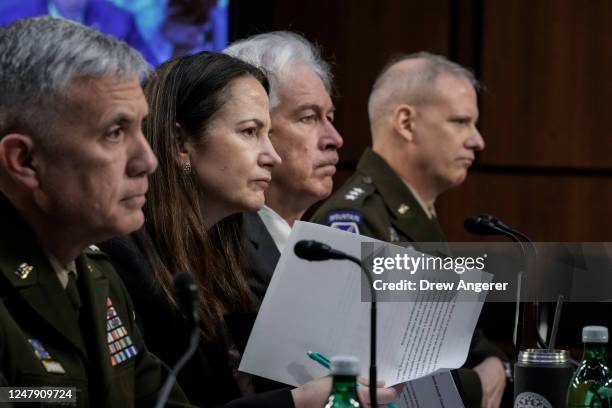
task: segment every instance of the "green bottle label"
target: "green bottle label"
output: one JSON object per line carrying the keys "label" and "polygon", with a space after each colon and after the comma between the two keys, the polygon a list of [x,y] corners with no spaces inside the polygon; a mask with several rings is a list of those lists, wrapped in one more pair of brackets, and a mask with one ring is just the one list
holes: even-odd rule
{"label": "green bottle label", "polygon": [[568,408],[612,408],[612,377],[605,359],[606,345],[601,343],[586,343],[582,362],[576,371],[571,381],[567,396]]}
{"label": "green bottle label", "polygon": [[364,406],[359,401],[356,385],[356,378],[353,376],[334,376],[333,382],[332,391],[324,408],[355,408]]}

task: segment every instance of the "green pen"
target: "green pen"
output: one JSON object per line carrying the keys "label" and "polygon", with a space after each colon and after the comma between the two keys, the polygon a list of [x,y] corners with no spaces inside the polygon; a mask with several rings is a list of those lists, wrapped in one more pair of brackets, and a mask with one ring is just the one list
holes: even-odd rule
{"label": "green pen", "polygon": [[[331,365],[331,363],[329,359],[324,355],[320,353],[312,351],[307,351],[307,353],[308,357],[325,367],[325,368],[330,369]],[[390,403],[386,405],[389,408],[397,408],[397,405],[394,403]],[[366,384],[361,384],[360,382],[360,385],[366,386]]]}
{"label": "green pen", "polygon": [[325,356],[319,353],[312,351],[307,351],[307,355],[313,360],[317,362],[326,368],[329,369],[331,368],[331,363],[329,359]]}

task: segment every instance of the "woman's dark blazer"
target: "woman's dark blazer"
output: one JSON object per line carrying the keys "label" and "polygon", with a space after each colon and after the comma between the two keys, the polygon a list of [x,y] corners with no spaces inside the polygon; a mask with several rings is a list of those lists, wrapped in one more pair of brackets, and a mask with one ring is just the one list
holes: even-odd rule
{"label": "woman's dark blazer", "polygon": [[[167,301],[139,242],[133,235],[116,238],[101,244],[100,248],[109,256],[116,270],[123,280],[132,298],[137,316],[136,321],[142,331],[148,348],[171,368],[188,348],[190,332],[186,319]],[[295,406],[288,388],[255,395],[250,397],[240,398],[240,393],[229,366],[227,348],[225,344],[206,341],[202,338],[194,355],[186,364],[178,375],[178,382],[192,404],[204,407],[224,406],[234,408],[261,407],[278,408]]]}

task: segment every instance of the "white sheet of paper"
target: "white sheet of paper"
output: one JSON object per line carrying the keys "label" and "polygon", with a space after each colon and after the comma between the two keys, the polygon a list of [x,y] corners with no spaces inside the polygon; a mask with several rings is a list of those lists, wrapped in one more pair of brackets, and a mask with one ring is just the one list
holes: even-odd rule
{"label": "white sheet of paper", "polygon": [[403,391],[396,402],[398,408],[463,408],[464,406],[451,374],[448,370],[439,373],[420,378],[407,383]]}
{"label": "white sheet of paper", "polygon": [[[328,356],[341,355],[354,355],[360,358],[362,376],[367,376],[369,363],[370,325],[370,303],[361,301],[361,270],[354,264],[347,261],[310,262],[297,258],[292,249],[296,242],[305,239],[313,239],[359,258],[361,254],[361,242],[371,242],[377,240],[344,231],[306,222],[296,222],[275,271],[260,309],[239,368],[242,371],[295,386],[301,385],[315,378],[327,375],[329,371],[308,358],[306,352],[312,350]],[[378,302],[378,335],[377,354],[378,378],[390,386],[431,374],[437,370],[458,368],[465,362],[473,332],[481,310],[484,296],[462,295],[464,300],[451,302]],[[468,271],[462,275],[462,280],[490,282],[492,275],[481,271]],[[408,251],[397,246],[394,250]]]}

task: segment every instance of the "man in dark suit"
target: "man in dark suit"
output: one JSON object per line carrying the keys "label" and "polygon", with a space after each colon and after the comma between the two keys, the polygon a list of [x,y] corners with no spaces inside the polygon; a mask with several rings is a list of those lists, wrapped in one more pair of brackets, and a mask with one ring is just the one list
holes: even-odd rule
{"label": "man in dark suit", "polygon": [[[377,78],[369,98],[368,108],[373,145],[372,149],[367,149],[359,161],[356,173],[317,210],[312,221],[390,242],[439,242],[438,250],[444,251],[446,240],[436,215],[434,204],[440,194],[464,181],[477,152],[484,149],[484,141],[476,127],[478,112],[476,91],[477,82],[469,71],[443,57],[426,53],[418,53],[393,59]],[[478,331],[474,336],[466,365],[469,369],[458,370],[464,403],[470,407],[498,407],[505,387],[508,370],[503,354]]]}
{"label": "man in dark suit", "polygon": [[0,6],[0,26],[4,26],[17,19],[46,15],[67,18],[93,28],[105,34],[111,35],[125,41],[131,46],[141,52],[147,61],[153,65],[159,63],[138,30],[134,17],[131,13],[116,6],[107,0],[4,0]]}
{"label": "man in dark suit", "polygon": [[309,207],[331,194],[338,156],[337,151],[342,145],[343,141],[333,125],[335,107],[330,97],[332,85],[329,65],[323,60],[318,50],[302,36],[288,32],[272,32],[258,35],[233,43],[224,52],[261,68],[270,75],[270,111],[272,126],[272,143],[283,162],[272,170],[272,182],[266,193],[266,206],[256,214],[246,214],[245,233],[248,240],[246,250],[253,277],[251,285],[258,296],[263,297],[264,293],[294,222],[300,219]]}
{"label": "man in dark suit", "polygon": [[[8,387],[73,387],[79,407],[153,406],[168,372],[161,362],[147,350],[136,324],[134,310],[127,292],[106,256],[91,244],[135,230],[143,224],[142,208],[148,186],[147,176],[156,169],[157,161],[141,131],[141,123],[148,110],[139,80],[148,70],[146,63],[138,53],[122,42],[65,19],[41,17],[18,21],[0,30],[0,83],[0,224],[0,369]],[[183,392],[174,383],[168,406],[189,406]]]}

